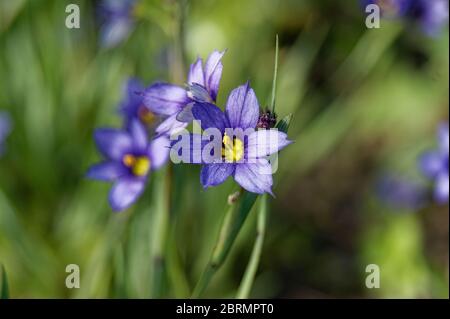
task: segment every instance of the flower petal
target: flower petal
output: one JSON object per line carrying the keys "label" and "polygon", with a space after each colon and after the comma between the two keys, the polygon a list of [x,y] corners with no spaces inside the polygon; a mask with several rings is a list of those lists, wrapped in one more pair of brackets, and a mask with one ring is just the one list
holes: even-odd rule
{"label": "flower petal", "polygon": [[100,35],[101,33],[101,45],[106,48],[111,48],[117,46],[121,42],[126,39],[134,27],[133,21],[125,17],[123,18],[114,18],[109,21],[101,26]]}
{"label": "flower petal", "polygon": [[149,147],[149,155],[151,162],[151,170],[157,170],[167,162],[169,156],[170,146],[170,141],[167,136],[163,135],[163,136],[158,137],[151,141]]}
{"label": "flower petal", "polygon": [[136,201],[143,191],[145,187],[145,179],[127,177],[119,179],[113,186],[110,191],[109,196],[109,202],[111,206],[114,211],[121,211],[127,208]]}
{"label": "flower petal", "polygon": [[293,142],[287,139],[287,134],[277,130],[278,129],[270,129],[268,130],[259,130],[255,131],[249,135],[247,146],[247,154],[248,158],[258,158],[268,156],[277,152]]}
{"label": "flower petal", "polygon": [[443,166],[442,158],[440,153],[436,151],[428,151],[430,152],[426,152],[420,157],[419,162],[419,164],[420,168],[424,175],[430,178],[435,178],[439,173]]}
{"label": "flower petal", "polygon": [[110,161],[106,162],[102,162],[91,166],[88,171],[86,175],[88,178],[97,180],[106,181],[112,181],[118,178],[127,174],[127,169],[123,165],[118,162]]}
{"label": "flower petal", "polygon": [[216,105],[209,103],[205,103],[195,102],[192,111],[193,115],[196,120],[200,122],[202,129],[205,130],[211,128],[217,128],[223,133],[225,129],[229,127],[227,119],[225,115]]}
{"label": "flower petal", "polygon": [[133,145],[137,150],[142,151],[147,149],[148,141],[147,132],[144,126],[138,120],[134,119],[133,119],[130,124],[130,133],[133,140]]}
{"label": "flower petal", "polygon": [[175,133],[179,130],[184,128],[189,124],[187,123],[178,121],[177,118],[178,113],[175,113],[167,118],[161,123],[159,125],[155,130],[157,134],[157,135],[161,135],[165,134],[170,135]]}
{"label": "flower petal", "polygon": [[178,114],[177,112],[176,120],[180,122],[187,123],[189,123],[193,121],[194,119],[192,112],[193,103],[188,103]]}
{"label": "flower petal", "polygon": [[133,145],[132,140],[130,136],[127,132],[117,129],[106,128],[97,129],[94,133],[94,138],[98,148],[101,153],[106,157],[113,160],[121,160],[124,155],[131,150]]}
{"label": "flower petal", "polygon": [[214,164],[206,164],[202,166],[201,175],[201,182],[204,188],[210,187],[212,186],[216,186],[224,182],[228,177],[234,173],[236,164],[226,163],[216,163]]}
{"label": "flower petal", "polygon": [[222,75],[223,65],[221,61],[222,58],[225,53],[225,51],[220,52],[216,50],[211,53],[206,61],[204,73],[205,77],[205,86],[208,90],[213,101],[216,101],[217,95],[219,88],[220,80]]}
{"label": "flower petal", "polygon": [[196,83],[202,86],[205,86],[203,67],[203,65],[202,67],[203,62],[201,58],[198,58],[195,63],[191,64],[188,76],[188,84],[192,84]]}
{"label": "flower petal", "polygon": [[450,153],[449,152],[449,128],[448,123],[444,123],[440,125],[438,129],[438,140],[440,147],[441,151],[446,154]]}
{"label": "flower petal", "polygon": [[144,90],[144,86],[142,84],[138,79],[134,78],[129,78],[125,84],[123,90],[123,95],[124,97],[119,106],[119,111],[124,117],[126,122],[126,126],[128,127],[129,121],[133,118],[138,117],[138,109],[142,102],[142,94]]}
{"label": "flower petal", "polygon": [[187,96],[186,90],[182,87],[166,83],[155,83],[146,89],[143,96],[143,102],[146,107],[151,111],[157,114],[162,115],[173,115],[179,111],[190,101]]}
{"label": "flower petal", "polygon": [[271,188],[273,183],[271,171],[271,165],[266,159],[262,159],[255,163],[252,164],[248,163],[237,164],[236,169],[234,174],[234,178],[238,184],[248,191],[255,193],[261,194],[266,193],[273,195]]}
{"label": "flower petal", "polygon": [[449,176],[447,171],[446,173],[442,173],[437,176],[434,192],[434,195],[435,199],[438,203],[443,204],[447,203],[449,199]]}
{"label": "flower petal", "polygon": [[255,128],[257,124],[259,117],[259,105],[256,96],[254,92],[250,87],[248,82],[244,85],[240,86],[232,91],[228,98],[226,106],[226,115],[232,128],[236,128],[238,127],[244,129],[251,128]]}

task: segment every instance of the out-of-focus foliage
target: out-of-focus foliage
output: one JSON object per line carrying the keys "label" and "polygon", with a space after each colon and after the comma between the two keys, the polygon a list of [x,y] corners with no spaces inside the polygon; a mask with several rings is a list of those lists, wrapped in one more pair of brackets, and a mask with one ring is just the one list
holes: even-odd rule
{"label": "out-of-focus foliage", "polygon": [[[7,153],[0,160],[0,263],[6,268],[10,297],[155,297],[151,278],[156,274],[150,257],[158,248],[154,225],[159,217],[164,171],[153,175],[145,194],[136,205],[124,213],[113,214],[107,204],[108,185],[87,180],[83,177],[88,166],[99,159],[92,138],[94,127],[122,125],[117,109],[123,83],[130,75],[142,78],[145,83],[173,78],[175,73],[185,72],[188,64],[198,55],[204,57],[214,49],[228,49],[217,103],[223,107],[230,90],[250,79],[261,105],[269,105],[271,91],[275,34],[280,38],[280,57],[278,77],[277,112],[281,117],[292,112],[289,134],[294,143],[281,153],[274,191],[276,198],[270,201],[269,222],[260,265],[251,297],[448,297],[448,206],[429,205],[417,212],[399,212],[379,202],[374,193],[374,183],[382,172],[391,171],[427,184],[417,169],[417,157],[422,151],[435,146],[435,129],[440,120],[448,121],[449,49],[448,28],[433,39],[401,21],[381,21],[381,29],[365,29],[365,16],[357,1],[205,0],[187,1],[183,32],[186,57],[184,69],[172,69],[174,0],[144,1],[136,10],[139,19],[128,39],[116,47],[107,49],[100,46],[94,1],[18,1],[0,0],[0,109],[10,113],[14,128],[7,140]],[[159,274],[163,288],[161,296],[185,297],[189,295],[208,258],[224,212],[223,208],[234,187],[231,179],[219,187],[204,190],[200,187],[198,166],[177,165],[173,167],[174,207],[170,222],[166,270]],[[250,254],[255,230],[256,208],[249,216],[228,259],[207,291],[210,297],[234,296]],[[365,269],[367,264],[378,264],[381,270],[381,288],[372,290],[365,287]],[[81,271],[81,288],[70,290],[65,287],[66,264],[79,264]],[[80,4],[81,29],[67,29],[65,7],[70,3]]]}

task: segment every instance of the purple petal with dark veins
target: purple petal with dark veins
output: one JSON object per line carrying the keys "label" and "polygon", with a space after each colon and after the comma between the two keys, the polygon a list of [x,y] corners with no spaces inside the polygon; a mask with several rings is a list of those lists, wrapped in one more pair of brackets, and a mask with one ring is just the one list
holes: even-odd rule
{"label": "purple petal with dark veins", "polygon": [[271,188],[273,183],[272,176],[269,172],[271,172],[271,165],[266,159],[262,159],[255,163],[252,164],[248,163],[237,164],[235,169],[234,178],[238,184],[248,191],[259,194],[268,193],[273,195]]}
{"label": "purple petal with dark veins", "polygon": [[205,103],[195,102],[192,111],[195,120],[200,121],[201,126],[203,130],[211,128],[217,128],[223,133],[225,129],[229,127],[228,121],[225,115],[216,105],[209,103]]}
{"label": "purple petal with dark veins", "polygon": [[267,156],[275,153],[282,149],[288,145],[293,142],[287,139],[287,134],[282,132],[275,129],[268,130],[259,130],[255,131],[249,135],[248,139],[247,148],[247,154],[248,158],[258,158]]}
{"label": "purple petal with dark veins", "polygon": [[165,83],[155,83],[149,87],[144,91],[143,100],[144,105],[151,111],[157,114],[162,115],[166,115],[170,116],[180,111],[190,101],[184,88],[176,85]]}
{"label": "purple petal with dark veins", "polygon": [[225,112],[230,124],[233,129],[238,127],[243,129],[250,128],[255,128],[257,124],[259,117],[259,105],[256,96],[254,92],[250,87],[248,82],[244,85],[240,86],[232,91],[228,98]]}
{"label": "purple petal with dark veins", "polygon": [[204,188],[212,186],[216,186],[224,182],[228,177],[234,173],[236,164],[228,163],[216,163],[214,164],[206,164],[202,166],[201,175],[201,182]]}
{"label": "purple petal with dark veins", "polygon": [[211,53],[206,61],[204,70],[205,86],[209,92],[211,97],[213,101],[216,101],[217,96],[219,88],[220,80],[222,75],[223,65],[221,61],[225,51],[220,52],[215,50]]}

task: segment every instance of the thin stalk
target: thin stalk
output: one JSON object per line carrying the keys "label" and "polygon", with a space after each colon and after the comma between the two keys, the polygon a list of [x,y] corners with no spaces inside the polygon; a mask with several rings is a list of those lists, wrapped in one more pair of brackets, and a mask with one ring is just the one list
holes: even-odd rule
{"label": "thin stalk", "polygon": [[7,278],[6,271],[3,265],[1,263],[0,266],[0,299],[8,299],[9,297],[9,291]]}
{"label": "thin stalk", "polygon": [[160,184],[159,187],[155,188],[157,205],[153,222],[152,255],[151,254],[152,270],[151,280],[152,280],[151,290],[153,299],[161,296],[163,285],[163,278],[165,266],[165,252],[167,240],[168,228],[170,217],[170,210],[171,198],[170,194],[172,175],[172,166],[169,165],[166,170],[165,175]]}
{"label": "thin stalk", "polygon": [[256,237],[251,256],[250,260],[248,264],[242,280],[236,297],[240,299],[245,299],[249,296],[255,277],[258,267],[262,251],[265,233],[266,229],[266,225],[268,209],[268,195],[266,194],[261,197],[261,202],[260,207],[258,213],[257,228]]}
{"label": "thin stalk", "polygon": [[197,284],[192,295],[192,298],[196,298],[200,297],[208,286],[212,278],[217,271],[223,264],[227,257],[236,238],[257,198],[257,194],[246,192],[241,189],[238,196],[232,195],[234,200],[228,201],[230,205],[226,212],[221,226],[220,231],[208,263]]}
{"label": "thin stalk", "polygon": [[273,78],[272,87],[271,104],[272,112],[275,112],[276,98],[277,79],[278,71],[278,62],[279,46],[278,33],[276,36],[275,52],[274,69],[274,73]]}

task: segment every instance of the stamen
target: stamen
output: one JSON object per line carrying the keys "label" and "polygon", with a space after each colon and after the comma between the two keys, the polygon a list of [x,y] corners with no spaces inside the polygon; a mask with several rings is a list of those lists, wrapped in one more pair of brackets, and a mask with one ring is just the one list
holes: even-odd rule
{"label": "stamen", "polygon": [[138,115],[141,121],[146,124],[152,124],[155,120],[156,117],[154,113],[149,110],[145,106],[141,106],[138,110]]}
{"label": "stamen", "polygon": [[228,162],[237,162],[241,160],[244,154],[244,146],[243,141],[235,137],[234,136],[232,140],[228,135],[225,134],[223,138],[222,147],[222,157]]}
{"label": "stamen", "polygon": [[137,176],[143,176],[147,175],[148,171],[150,170],[151,164],[150,160],[147,156],[142,156],[136,157],[130,154],[126,154],[123,158],[122,162],[125,166],[130,168],[132,173]]}

